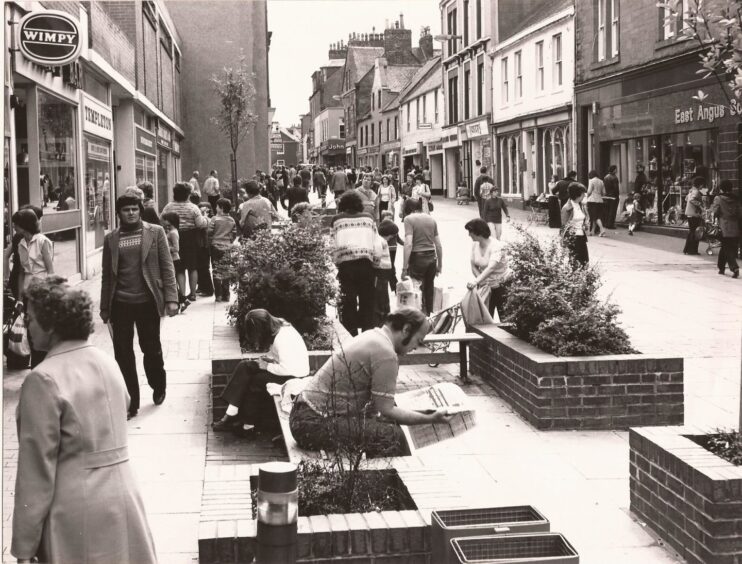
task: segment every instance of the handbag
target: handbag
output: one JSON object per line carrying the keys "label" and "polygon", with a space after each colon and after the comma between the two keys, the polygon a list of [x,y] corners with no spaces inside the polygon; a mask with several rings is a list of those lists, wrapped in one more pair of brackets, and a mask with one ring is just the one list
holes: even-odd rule
{"label": "handbag", "polygon": [[429,198],[428,203],[428,208],[431,213],[434,209],[434,204],[431,198],[430,200]]}
{"label": "handbag", "polygon": [[703,240],[705,232],[705,227],[703,223],[702,223],[697,227],[695,228],[694,233],[694,240],[699,242]]}
{"label": "handbag", "polygon": [[31,353],[30,343],[29,345],[25,316],[23,314],[19,314],[16,318],[11,327],[8,337],[8,350],[14,354],[21,357],[29,356]]}

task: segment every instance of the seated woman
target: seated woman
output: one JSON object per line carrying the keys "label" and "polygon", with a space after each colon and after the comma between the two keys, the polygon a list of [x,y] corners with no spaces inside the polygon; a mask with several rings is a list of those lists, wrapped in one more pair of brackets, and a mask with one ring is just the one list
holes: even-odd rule
{"label": "seated woman", "polygon": [[270,382],[282,384],[292,378],[300,378],[309,375],[309,361],[307,348],[301,336],[291,324],[280,318],[276,318],[264,309],[254,309],[247,313],[244,325],[247,338],[255,350],[265,350],[270,347],[268,355],[264,356],[257,360],[243,360],[236,367],[221,397],[229,403],[225,417],[212,425],[215,431],[241,430],[248,431],[266,421],[259,421],[259,416],[271,412],[270,398],[265,388],[266,384]]}

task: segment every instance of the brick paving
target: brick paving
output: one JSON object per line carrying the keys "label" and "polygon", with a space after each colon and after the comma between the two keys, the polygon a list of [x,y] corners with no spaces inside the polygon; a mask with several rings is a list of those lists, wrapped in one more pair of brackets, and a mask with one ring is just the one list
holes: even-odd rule
{"label": "brick paving", "polygon": [[[528,503],[534,505],[550,519],[553,530],[563,532],[580,553],[582,563],[656,563],[680,561],[629,514],[629,454],[627,432],[538,432],[526,423],[485,384],[476,381],[465,389],[477,411],[477,428],[456,438],[418,451],[409,463],[434,468],[444,476],[431,491],[431,504],[447,497],[469,507]],[[687,424],[729,427],[736,425],[739,402],[740,357],[741,281],[716,275],[715,257],[685,257],[680,252],[683,240],[638,232],[631,240],[619,229],[603,239],[590,238],[590,257],[601,264],[605,283],[602,291],[623,307],[622,321],[637,348],[645,353],[678,355],[685,358],[685,412]],[[145,379],[140,415],[129,423],[132,463],[141,487],[161,563],[196,562],[199,516],[207,471],[225,466],[250,464],[253,456],[283,456],[282,447],[267,443],[260,447],[238,449],[239,441],[230,436],[216,440],[208,435],[211,332],[215,315],[224,315],[223,303],[216,307],[212,299],[199,299],[185,314],[164,321],[162,330],[168,380],[168,398],[161,407],[153,407]],[[438,283],[459,288],[469,276],[468,251],[470,243],[462,225],[475,214],[475,207],[436,201],[436,216],[444,245],[444,271]],[[3,380],[3,560],[8,562],[17,446],[14,417],[23,372],[5,372]],[[455,381],[457,365],[402,367],[400,391],[440,381]],[[111,353],[111,344],[107,329],[98,322],[92,342]],[[99,278],[81,283],[96,300],[99,292]],[[542,237],[555,234],[544,226],[531,227]],[[526,221],[526,213],[512,210],[514,219]],[[504,239],[512,238],[512,227],[505,226]]]}

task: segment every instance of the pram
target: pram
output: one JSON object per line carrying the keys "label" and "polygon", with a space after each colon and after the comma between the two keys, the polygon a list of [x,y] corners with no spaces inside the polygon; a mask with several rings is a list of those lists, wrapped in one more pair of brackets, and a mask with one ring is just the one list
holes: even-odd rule
{"label": "pram", "polygon": [[22,314],[23,309],[23,305],[21,301],[14,298],[10,291],[6,287],[3,297],[4,302],[3,309],[3,350],[7,360],[7,368],[10,370],[28,368],[29,357],[21,357],[8,349],[10,335],[13,325],[18,316]]}
{"label": "pram", "polygon": [[469,205],[470,201],[470,192],[468,186],[459,186],[457,190],[456,199],[458,205]]}
{"label": "pram", "polygon": [[713,249],[721,247],[721,231],[713,216],[712,210],[708,209],[704,211],[704,234],[702,240],[707,243],[706,254],[710,255],[714,254]]}

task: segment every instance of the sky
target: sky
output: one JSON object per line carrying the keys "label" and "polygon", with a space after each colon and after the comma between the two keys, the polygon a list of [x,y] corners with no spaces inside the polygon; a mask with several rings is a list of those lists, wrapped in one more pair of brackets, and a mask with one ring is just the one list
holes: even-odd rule
{"label": "sky", "polygon": [[[272,33],[269,55],[270,94],[272,104],[276,109],[274,120],[285,126],[299,124],[301,114],[309,113],[309,98],[312,92],[311,74],[328,61],[329,44],[343,40],[347,43],[349,33],[370,33],[375,26],[375,33],[382,33],[387,19],[391,25],[403,14],[405,28],[412,30],[412,43],[416,46],[422,26],[430,26],[432,35],[440,34],[440,17],[437,0],[268,0],[268,28]],[[436,42],[433,47],[440,48],[441,44]]]}

